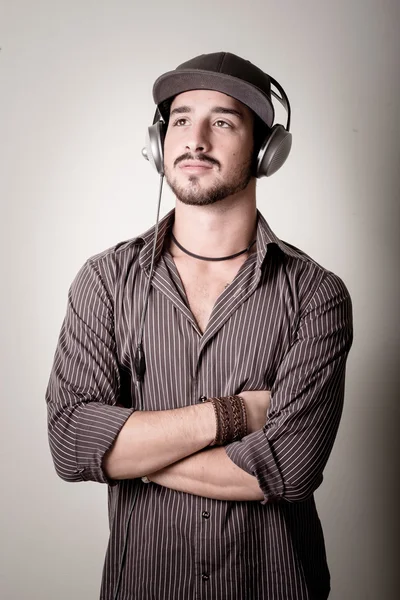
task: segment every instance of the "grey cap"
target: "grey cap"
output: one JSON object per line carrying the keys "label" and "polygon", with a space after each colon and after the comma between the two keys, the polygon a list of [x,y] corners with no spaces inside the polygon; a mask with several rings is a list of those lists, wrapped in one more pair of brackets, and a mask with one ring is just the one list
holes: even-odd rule
{"label": "grey cap", "polygon": [[180,65],[174,70],[161,75],[155,82],[153,88],[153,97],[164,119],[169,117],[163,113],[164,109],[162,105],[165,101],[183,92],[198,89],[215,90],[226,94],[238,100],[250,108],[268,127],[272,127],[274,120],[274,109],[271,99],[271,81],[269,76],[249,61],[230,53],[224,52],[199,55],[198,56]]}

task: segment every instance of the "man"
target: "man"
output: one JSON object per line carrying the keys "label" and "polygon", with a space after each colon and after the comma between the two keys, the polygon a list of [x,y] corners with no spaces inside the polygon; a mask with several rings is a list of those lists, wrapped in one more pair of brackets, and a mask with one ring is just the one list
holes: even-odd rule
{"label": "man", "polygon": [[[176,197],[176,209],[161,220],[156,241],[154,228],[87,261],[72,286],[47,394],[50,442],[57,473],[67,481],[96,481],[109,484],[110,539],[104,568],[101,600],[115,599],[322,600],[328,597],[330,586],[323,537],[313,498],[334,441],[342,409],[346,358],[353,338],[350,297],[342,281],[297,249],[277,239],[256,207],[256,178],[260,145],[274,133],[270,78],[251,63],[229,53],[218,53],[195,58],[157,79],[153,93],[166,129],[161,166]],[[136,363],[142,321],[145,367]],[[156,247],[154,270],[150,271],[153,241]]]}

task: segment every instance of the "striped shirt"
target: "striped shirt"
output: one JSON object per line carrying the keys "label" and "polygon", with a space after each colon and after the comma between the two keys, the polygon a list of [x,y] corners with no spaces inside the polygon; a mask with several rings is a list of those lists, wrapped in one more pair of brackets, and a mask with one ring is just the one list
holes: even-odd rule
{"label": "striped shirt", "polygon": [[322,474],[336,435],[342,410],[346,359],[352,340],[352,315],[350,297],[342,281],[300,251],[278,239],[258,212],[257,251],[249,256],[232,282],[216,301],[205,332],[201,333],[191,312],[176,266],[164,243],[174,220],[174,210],[160,221],[154,273],[144,331],[146,370],[143,386],[143,409],[166,410],[198,403],[203,396],[225,396],[247,390],[271,390],[271,403],[264,428],[224,447],[233,463],[256,477],[265,499],[260,502],[221,501],[184,493],[139,480],[109,481],[102,468],[102,459],[137,404],[133,362],[155,232],[154,227],[141,236],[118,245],[86,261],[70,288],[66,318],[63,323],[47,393],[50,445],[57,473],[66,481],[95,481],[108,484],[110,533],[101,586],[101,600],[173,600],[322,600],[328,597],[330,585],[323,535],[312,494],[322,482]]}

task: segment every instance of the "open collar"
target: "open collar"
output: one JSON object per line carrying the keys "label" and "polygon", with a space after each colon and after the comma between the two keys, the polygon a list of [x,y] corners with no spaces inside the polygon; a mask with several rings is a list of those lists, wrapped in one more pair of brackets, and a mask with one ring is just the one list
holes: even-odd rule
{"label": "open collar", "polygon": [[[267,253],[269,245],[274,244],[287,256],[294,257],[301,260],[305,260],[305,255],[294,247],[280,240],[271,229],[262,214],[257,209],[257,266],[261,267]],[[143,234],[135,239],[134,242],[142,245],[139,257],[139,263],[142,269],[147,271],[150,266],[155,233],[155,225]],[[157,263],[162,253],[165,239],[173,225],[175,214],[175,209],[171,209],[159,222],[155,259],[155,263]]]}

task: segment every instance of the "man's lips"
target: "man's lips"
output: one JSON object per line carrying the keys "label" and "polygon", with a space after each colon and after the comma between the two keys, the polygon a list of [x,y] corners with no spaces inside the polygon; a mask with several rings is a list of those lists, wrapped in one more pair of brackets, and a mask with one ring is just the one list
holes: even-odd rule
{"label": "man's lips", "polygon": [[210,162],[202,161],[183,161],[177,166],[182,169],[193,169],[208,170],[213,168],[213,166]]}
{"label": "man's lips", "polygon": [[186,153],[178,157],[174,162],[174,167],[178,167],[184,170],[187,169],[191,169],[199,171],[199,172],[208,170],[212,170],[214,166],[220,169],[220,163],[214,158],[203,153],[200,153],[196,156],[190,155],[190,153]]}

